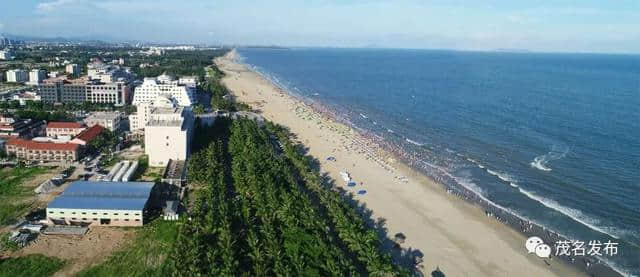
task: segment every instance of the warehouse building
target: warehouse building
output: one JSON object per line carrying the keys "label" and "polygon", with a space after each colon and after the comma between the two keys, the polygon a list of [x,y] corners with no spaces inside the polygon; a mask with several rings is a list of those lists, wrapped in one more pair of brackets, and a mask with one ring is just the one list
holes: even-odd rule
{"label": "warehouse building", "polygon": [[149,182],[107,182],[77,181],[70,184],[64,192],[47,206],[47,220],[54,224],[84,224],[102,226],[142,226],[144,222],[144,215],[149,205],[149,200],[155,183]]}

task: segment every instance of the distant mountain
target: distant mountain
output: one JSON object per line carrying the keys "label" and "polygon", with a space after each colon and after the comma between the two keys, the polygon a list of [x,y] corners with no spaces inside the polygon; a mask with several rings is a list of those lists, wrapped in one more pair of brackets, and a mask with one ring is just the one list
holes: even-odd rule
{"label": "distant mountain", "polygon": [[62,43],[80,43],[97,45],[101,45],[117,43],[121,43],[123,41],[116,38],[111,37],[99,36],[89,36],[67,37],[43,37],[23,35],[7,34],[9,33],[2,33],[0,36],[16,41],[37,42]]}
{"label": "distant mountain", "polygon": [[502,48],[498,48],[493,51],[502,52],[521,53],[524,53],[531,52],[530,50],[526,49],[520,49]]}

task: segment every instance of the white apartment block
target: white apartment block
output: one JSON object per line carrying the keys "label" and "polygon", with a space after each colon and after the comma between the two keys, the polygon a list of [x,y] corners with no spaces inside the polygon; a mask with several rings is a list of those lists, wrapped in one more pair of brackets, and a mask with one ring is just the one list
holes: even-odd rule
{"label": "white apartment block", "polygon": [[93,103],[111,103],[117,106],[122,106],[128,103],[131,92],[131,88],[127,83],[123,82],[104,83],[95,81],[87,83],[86,89],[86,101]]}
{"label": "white apartment block", "polygon": [[137,110],[136,113],[129,115],[130,131],[135,132],[133,131],[138,131],[143,130],[145,126],[149,119],[150,111],[154,104],[151,103],[141,103],[136,106]]}
{"label": "white apartment block", "polygon": [[149,157],[149,164],[152,166],[166,166],[169,160],[186,160],[190,152],[192,134],[193,130],[193,117],[191,113],[190,108],[186,107],[177,106],[175,102],[166,97],[158,97],[150,109],[149,120],[145,125],[144,129],[145,135],[145,152]]}
{"label": "white apartment block", "polygon": [[84,123],[89,127],[91,127],[97,124],[110,130],[111,131],[118,131],[120,128],[124,114],[120,112],[92,112],[88,117],[84,119]]}
{"label": "white apartment block", "polygon": [[68,64],[65,69],[66,72],[73,75],[73,76],[77,76],[80,75],[80,66],[77,64]]}
{"label": "white apartment block", "polygon": [[156,78],[145,78],[143,84],[135,88],[133,101],[132,104],[136,106],[143,103],[151,103],[160,95],[167,95],[176,100],[178,105],[188,107],[195,103],[195,87],[182,84],[165,75],[161,75]]}
{"label": "white apartment block", "polygon": [[29,84],[33,85],[37,85],[41,83],[47,76],[46,71],[38,69],[34,69],[29,72]]}
{"label": "white apartment block", "polygon": [[15,69],[11,70],[6,71],[6,78],[7,82],[22,83],[27,82],[29,77],[27,71],[20,69]]}

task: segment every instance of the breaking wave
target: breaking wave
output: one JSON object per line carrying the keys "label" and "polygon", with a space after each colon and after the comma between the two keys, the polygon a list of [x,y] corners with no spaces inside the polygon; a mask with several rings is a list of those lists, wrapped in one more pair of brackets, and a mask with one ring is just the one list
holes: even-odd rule
{"label": "breaking wave", "polygon": [[417,142],[407,138],[405,140],[410,143],[418,146],[424,146],[424,144],[422,143]]}
{"label": "breaking wave", "polygon": [[514,177],[508,174],[501,172],[494,171],[489,169],[486,169],[486,171],[490,174],[495,176],[501,180],[508,183],[513,187],[519,187],[516,185],[517,181]]}
{"label": "breaking wave", "polygon": [[611,233],[615,233],[614,232],[612,227],[602,226],[597,226],[600,224],[600,220],[596,219],[584,214],[583,212],[577,209],[564,206],[560,204],[554,200],[539,196],[532,192],[519,188],[519,192],[531,199],[538,202],[546,207],[554,210],[559,212],[584,225],[595,231],[612,236],[613,238],[620,239],[617,235]]}

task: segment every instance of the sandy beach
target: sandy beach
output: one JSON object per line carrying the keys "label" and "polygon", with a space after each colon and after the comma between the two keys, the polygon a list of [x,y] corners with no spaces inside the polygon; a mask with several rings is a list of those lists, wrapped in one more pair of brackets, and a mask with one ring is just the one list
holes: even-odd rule
{"label": "sandy beach", "polygon": [[[233,51],[224,57],[216,59],[216,64],[227,74],[223,81],[239,101],[249,104],[267,119],[287,127],[297,136],[298,141],[309,147],[309,153],[321,162],[321,169],[334,179],[336,185],[354,193],[355,199],[373,212],[372,218],[383,219],[389,237],[399,232],[407,236],[402,248],[418,250],[424,255],[420,268],[426,277],[438,268],[447,276],[586,276],[575,268],[555,259],[542,259],[527,253],[524,247],[525,236],[491,217],[487,217],[484,210],[449,193],[439,184],[399,162],[391,155],[349,127],[334,121],[289,95],[257,73],[251,71],[244,65],[236,62],[237,54]],[[341,176],[340,172],[348,172],[357,185],[349,188]],[[327,160],[331,156],[336,160]]]}

